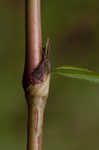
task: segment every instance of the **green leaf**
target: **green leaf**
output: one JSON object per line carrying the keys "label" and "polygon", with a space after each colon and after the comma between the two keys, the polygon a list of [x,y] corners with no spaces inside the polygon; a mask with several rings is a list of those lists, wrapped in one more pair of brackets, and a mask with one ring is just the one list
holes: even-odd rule
{"label": "green leaf", "polygon": [[85,68],[83,68],[72,66],[59,66],[61,67],[56,67],[53,71],[54,73],[60,75],[68,77],[73,78],[84,80],[87,80],[93,82],[99,83],[99,73],[97,73],[93,71],[89,70]]}

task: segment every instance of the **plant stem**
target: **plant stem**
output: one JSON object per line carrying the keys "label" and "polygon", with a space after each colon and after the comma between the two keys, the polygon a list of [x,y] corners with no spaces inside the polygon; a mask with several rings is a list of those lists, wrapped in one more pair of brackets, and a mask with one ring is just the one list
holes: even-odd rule
{"label": "plant stem", "polygon": [[28,135],[27,150],[41,150],[42,148],[42,136],[43,132],[42,134],[44,112],[47,100],[48,94],[49,84],[49,80],[50,76],[48,76],[45,80],[45,81],[40,84],[36,84],[35,86],[30,86],[27,91],[28,95],[27,93],[28,107]]}
{"label": "plant stem", "polygon": [[[28,132],[28,142],[27,149],[32,150],[41,150],[42,142],[42,134],[43,118],[44,108],[41,108],[39,103],[39,107],[38,105],[34,105],[33,103],[33,107],[31,104],[28,109],[29,110],[28,115],[29,115],[28,118],[29,116],[28,120],[29,118],[28,123],[29,121],[28,127],[29,131]],[[41,102],[42,104],[42,99]],[[34,132],[33,130],[34,128]]]}
{"label": "plant stem", "polygon": [[[49,63],[49,59],[44,52],[42,46],[42,41],[41,26],[40,7],[40,0],[26,0],[26,52],[25,65],[23,79],[23,85],[25,92],[27,102],[28,106],[28,126],[27,145],[27,150],[41,150],[42,148],[42,136],[43,118],[45,106],[46,104],[49,91],[50,73]],[[45,69],[48,68],[48,70]]]}
{"label": "plant stem", "polygon": [[[41,28],[41,24],[40,7],[40,0],[26,0],[26,61],[27,69],[30,69],[27,71],[31,72],[31,70],[35,69],[39,64],[42,58],[42,39]],[[28,61],[27,59],[28,57]]]}

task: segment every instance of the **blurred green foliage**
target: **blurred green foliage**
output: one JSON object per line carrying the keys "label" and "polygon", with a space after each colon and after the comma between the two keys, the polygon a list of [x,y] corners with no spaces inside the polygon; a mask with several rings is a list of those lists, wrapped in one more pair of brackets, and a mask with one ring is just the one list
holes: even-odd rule
{"label": "blurred green foliage", "polygon": [[[26,128],[27,108],[21,83],[24,66],[25,46],[25,1],[13,0],[0,0],[0,19],[1,17],[0,26],[0,83],[0,90],[1,92],[0,97],[1,101],[0,108],[0,149],[7,150],[26,150]],[[53,76],[51,82],[50,93],[46,110],[45,114],[44,135],[44,141],[43,150],[67,150],[99,150],[99,140],[98,142],[99,134],[99,86],[85,81],[81,81],[73,79],[63,78]],[[98,14],[99,8],[99,2],[96,0],[72,0],[68,1],[64,0],[42,0],[42,16],[43,38],[45,43],[47,37],[51,37],[51,56],[52,66],[61,65],[74,65],[78,66],[87,67],[92,70],[99,72],[99,24],[99,18]]]}

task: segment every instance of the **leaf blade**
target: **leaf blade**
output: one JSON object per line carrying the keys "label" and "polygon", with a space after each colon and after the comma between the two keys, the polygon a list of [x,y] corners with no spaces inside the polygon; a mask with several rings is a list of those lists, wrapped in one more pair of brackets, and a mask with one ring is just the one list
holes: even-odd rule
{"label": "leaf blade", "polygon": [[78,79],[85,80],[92,82],[98,83],[99,85],[99,73],[97,73],[93,71],[86,69],[88,68],[83,68],[72,66],[59,66],[61,67],[56,67],[53,72],[58,75],[61,75],[66,77]]}

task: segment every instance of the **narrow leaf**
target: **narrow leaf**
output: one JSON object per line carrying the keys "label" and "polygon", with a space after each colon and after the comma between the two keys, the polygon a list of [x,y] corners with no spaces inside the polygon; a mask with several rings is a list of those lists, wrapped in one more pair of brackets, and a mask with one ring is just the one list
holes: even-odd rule
{"label": "narrow leaf", "polygon": [[99,73],[97,73],[93,71],[89,70],[85,68],[81,68],[73,66],[59,66],[61,67],[56,67],[53,72],[56,74],[68,77],[73,78],[84,80],[87,80],[93,82],[99,83]]}

